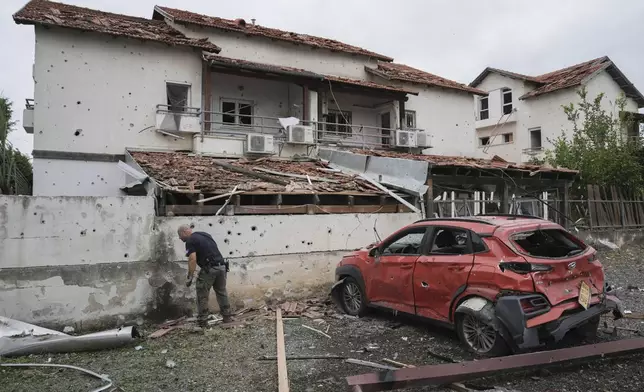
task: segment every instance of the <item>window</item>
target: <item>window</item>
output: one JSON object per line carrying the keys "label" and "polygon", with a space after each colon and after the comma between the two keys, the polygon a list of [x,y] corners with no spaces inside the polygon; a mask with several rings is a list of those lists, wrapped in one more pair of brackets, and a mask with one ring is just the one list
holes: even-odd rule
{"label": "window", "polygon": [[423,238],[425,234],[425,229],[421,228],[407,233],[384,248],[381,255],[417,255],[421,253],[421,246]]}
{"label": "window", "polygon": [[517,245],[526,253],[532,256],[548,258],[557,258],[570,257],[583,252],[587,248],[584,244],[569,233],[559,229],[547,229],[518,233],[512,236],[511,240]]}
{"label": "window", "polygon": [[414,111],[405,111],[405,121],[406,129],[416,129],[416,112]]}
{"label": "window", "polygon": [[343,137],[351,136],[352,132],[352,119],[351,112],[346,111],[342,112],[333,110],[328,111],[327,118],[326,131],[331,133],[331,135],[336,136],[345,136]]}
{"label": "window", "polygon": [[186,107],[190,106],[190,85],[173,83],[166,83],[166,89],[168,110],[174,112],[182,112],[186,111]]}
{"label": "window", "polygon": [[251,101],[246,101],[225,99],[221,101],[222,122],[228,124],[234,124],[244,126],[252,125],[253,106]]}
{"label": "window", "polygon": [[446,254],[453,255],[468,254],[470,253],[468,243],[468,232],[462,229],[446,228],[438,228],[434,237],[431,249],[431,254]]}
{"label": "window", "polygon": [[541,130],[540,128],[530,129],[530,148],[534,150],[538,150],[542,148]]}
{"label": "window", "polygon": [[502,89],[503,114],[506,115],[511,113],[513,109],[512,102],[512,93],[511,89],[507,88],[503,88],[505,89]]}
{"label": "window", "polygon": [[481,146],[485,146],[490,144],[490,137],[482,137],[480,138],[479,139],[479,145]]}
{"label": "window", "polygon": [[512,143],[513,141],[513,134],[511,133],[505,133],[507,134],[503,134],[503,142],[506,143]]}
{"label": "window", "polygon": [[485,120],[489,118],[489,113],[488,96],[484,96],[486,97],[480,97],[479,100],[479,120]]}
{"label": "window", "polygon": [[473,253],[478,253],[485,252],[487,251],[487,247],[484,242],[483,240],[478,234],[471,232],[471,237]]}

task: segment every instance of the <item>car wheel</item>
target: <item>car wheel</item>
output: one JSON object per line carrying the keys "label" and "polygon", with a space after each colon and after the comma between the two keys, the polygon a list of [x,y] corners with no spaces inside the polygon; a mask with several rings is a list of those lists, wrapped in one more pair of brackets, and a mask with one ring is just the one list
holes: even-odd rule
{"label": "car wheel", "polygon": [[353,316],[360,316],[364,314],[366,310],[366,297],[362,288],[358,282],[353,278],[347,277],[344,281],[341,293],[341,302],[346,313]]}
{"label": "car wheel", "polygon": [[584,340],[593,340],[597,337],[597,333],[600,323],[600,317],[595,317],[586,323],[578,327],[574,330],[575,334],[580,338]]}
{"label": "car wheel", "polygon": [[498,332],[490,325],[483,321],[482,317],[469,313],[463,313],[458,316],[456,322],[456,327],[459,338],[469,351],[480,356],[491,357],[501,356],[508,354],[509,350],[508,346]]}

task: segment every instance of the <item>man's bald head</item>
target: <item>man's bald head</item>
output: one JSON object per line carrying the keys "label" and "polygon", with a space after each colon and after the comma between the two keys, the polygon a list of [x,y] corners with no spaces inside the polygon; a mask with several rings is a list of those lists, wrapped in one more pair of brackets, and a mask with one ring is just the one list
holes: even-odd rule
{"label": "man's bald head", "polygon": [[177,231],[178,235],[184,243],[187,239],[192,233],[192,228],[188,225],[181,225],[178,229]]}

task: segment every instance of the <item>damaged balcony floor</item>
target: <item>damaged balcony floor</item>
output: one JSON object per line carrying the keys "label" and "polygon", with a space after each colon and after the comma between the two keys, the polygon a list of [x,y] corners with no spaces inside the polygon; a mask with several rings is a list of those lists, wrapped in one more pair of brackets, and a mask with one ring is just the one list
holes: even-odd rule
{"label": "damaged balcony floor", "polygon": [[[108,376],[125,391],[236,391],[240,392],[277,391],[277,361],[259,361],[258,357],[276,355],[275,320],[259,318],[244,328],[225,329],[214,327],[204,333],[194,333],[184,330],[175,330],[160,338],[139,343],[144,348],[137,350],[133,347],[95,352],[34,356],[3,361],[16,362],[57,363],[79,366]],[[325,317],[323,324],[307,318],[284,320],[286,355],[337,355],[384,364],[381,359],[386,358],[413,365],[445,363],[434,354],[458,361],[473,359],[462,350],[453,332],[402,317],[396,317],[383,312],[374,312],[368,317],[356,320]],[[499,387],[524,392],[624,391],[644,391],[644,354],[611,360],[599,360],[579,366],[558,367],[497,376],[466,383],[471,388]],[[345,376],[374,372],[372,368],[345,363],[341,360],[325,359],[321,360],[289,360],[287,364],[291,392],[329,392],[348,391]],[[69,370],[43,369],[5,369],[0,369],[0,391],[87,391],[100,385],[98,381]],[[608,277],[620,288],[617,292],[628,310],[636,314],[644,313],[644,279],[639,257],[642,253],[642,247],[631,247],[616,251],[601,251]],[[614,323],[623,328],[644,330],[644,320],[626,319]],[[619,330],[616,337],[601,332],[598,341],[634,337],[632,332]],[[327,326],[330,339],[306,328],[302,324],[325,331]],[[424,387],[406,391],[447,391],[447,389]],[[165,367],[168,359],[177,364],[172,368]],[[150,334],[156,328],[148,327],[143,332]],[[572,345],[577,342],[568,340],[562,345]],[[614,324],[608,319],[609,327]]]}

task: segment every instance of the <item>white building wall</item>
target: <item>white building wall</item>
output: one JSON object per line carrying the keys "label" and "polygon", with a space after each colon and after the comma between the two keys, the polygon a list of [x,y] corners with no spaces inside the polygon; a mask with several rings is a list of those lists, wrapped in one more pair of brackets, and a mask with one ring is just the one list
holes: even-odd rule
{"label": "white building wall", "polygon": [[123,192],[119,188],[127,183],[125,173],[117,167],[117,163],[53,159],[33,158],[33,194],[40,196],[122,196]]}
{"label": "white building wall", "polygon": [[433,137],[433,148],[426,150],[429,154],[461,156],[471,156],[476,147],[474,143],[475,122],[474,111],[471,106],[472,94],[439,88],[426,87],[418,90],[419,96],[409,95],[409,100],[405,104],[405,110],[412,110],[416,112],[417,128],[427,130]]}
{"label": "white building wall", "polygon": [[[68,152],[123,154],[126,147],[162,149],[191,149],[193,140],[189,136],[182,140],[155,133],[156,104],[166,104],[166,81],[191,84],[191,106],[201,107],[201,54],[187,48],[170,47],[160,44],[112,37],[105,35],[54,28],[48,29],[36,26],[36,36],[34,78],[35,82],[34,149]],[[110,183],[121,179],[114,168],[104,164],[87,165],[83,162],[58,162],[48,160],[46,165],[34,161],[36,174],[34,194],[39,195],[52,195],[60,191],[62,195],[115,195],[122,182]],[[107,185],[85,187],[89,180],[88,166],[101,167],[94,175],[109,180]],[[61,181],[62,173],[55,171],[56,167],[62,167],[66,176],[73,177]],[[80,169],[76,172],[72,169],[75,165]]]}
{"label": "white building wall", "polygon": [[[383,238],[420,217],[416,214],[277,215],[269,216],[182,217],[155,218],[154,199],[146,197],[32,197],[0,196],[0,308],[5,316],[39,324],[70,325],[88,327],[96,323],[112,325],[141,316],[168,318],[171,312],[181,313],[187,308],[194,308],[194,289],[184,287],[187,269],[184,244],[177,238],[176,231],[181,224],[194,224],[194,229],[212,233],[223,254],[232,263],[227,285],[234,306],[315,295],[327,292],[334,278],[334,268],[347,250],[363,247],[375,241],[374,226]],[[217,306],[214,296],[210,304]]]}
{"label": "white building wall", "polygon": [[220,31],[220,30],[195,26],[186,26],[169,22],[167,22],[190,38],[207,38],[212,42],[222,48],[221,55],[228,57],[246,60],[254,62],[298,68],[323,74],[333,75],[357,79],[366,79],[365,65],[376,66],[377,60],[368,57],[341,52],[333,52],[329,50],[316,48],[304,45],[297,45],[290,43],[257,36],[250,37],[242,33]]}

